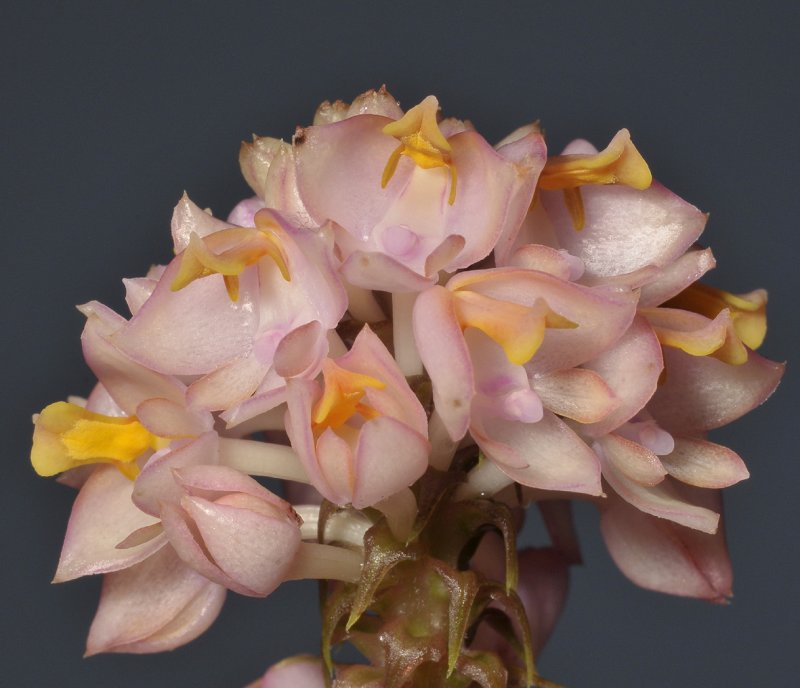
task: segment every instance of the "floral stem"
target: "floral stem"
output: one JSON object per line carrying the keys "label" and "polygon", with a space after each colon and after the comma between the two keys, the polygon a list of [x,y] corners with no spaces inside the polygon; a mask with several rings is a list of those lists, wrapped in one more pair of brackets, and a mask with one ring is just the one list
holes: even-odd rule
{"label": "floral stem", "polygon": [[277,478],[306,483],[310,482],[306,473],[297,456],[289,446],[251,440],[227,438],[220,438],[220,460],[222,464],[252,475]]}
{"label": "floral stem", "polygon": [[392,293],[394,356],[400,369],[407,377],[421,375],[423,371],[423,365],[416,347],[412,325],[412,317],[413,309],[417,296],[416,291],[406,293]]}
{"label": "floral stem", "polygon": [[456,502],[479,497],[487,497],[495,495],[515,482],[491,462],[483,458],[476,467],[469,472],[466,482],[461,485],[456,492],[455,497]]}
{"label": "floral stem", "polygon": [[438,412],[434,409],[429,422],[429,440],[431,443],[431,452],[429,460],[430,466],[438,470],[445,471],[449,469],[458,446],[458,444],[451,439]]}
{"label": "floral stem", "polygon": [[[347,511],[337,511],[329,516],[326,521],[324,538],[325,544],[334,542],[359,548],[363,547],[364,534],[373,524],[366,516],[359,512]],[[301,527],[301,536],[302,540],[316,541],[318,536],[318,528],[320,509],[320,505],[295,505],[294,509],[303,520]]]}
{"label": "floral stem", "polygon": [[345,286],[348,297],[348,310],[355,319],[364,322],[371,323],[386,320],[386,316],[377,301],[372,291],[346,283]]}
{"label": "floral stem", "polygon": [[386,517],[387,523],[394,537],[401,542],[408,542],[418,511],[417,500],[410,488],[406,488],[372,506],[379,511]]}
{"label": "floral stem", "polygon": [[292,564],[284,579],[288,580],[313,579],[325,579],[340,580],[348,582],[356,582],[360,576],[363,556],[361,552],[336,546],[316,543],[301,542]]}

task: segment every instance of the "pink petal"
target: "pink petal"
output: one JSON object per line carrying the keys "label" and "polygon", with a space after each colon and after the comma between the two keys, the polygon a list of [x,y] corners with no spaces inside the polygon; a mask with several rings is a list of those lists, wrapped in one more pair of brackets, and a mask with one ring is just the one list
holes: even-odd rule
{"label": "pink petal", "polygon": [[166,502],[178,504],[183,494],[173,475],[175,469],[193,465],[216,464],[219,460],[219,440],[216,432],[210,431],[189,442],[177,443],[172,449],[155,454],[144,467],[134,483],[132,498],[134,502],[141,510],[154,516],[159,516],[162,504]]}
{"label": "pink petal", "polygon": [[180,267],[180,256],[171,262],[151,297],[125,327],[114,335],[114,343],[131,358],[156,371],[178,375],[191,375],[208,373],[249,350],[258,324],[256,270],[248,267],[240,277],[239,299],[234,302],[229,298],[221,275],[213,275],[193,282],[177,292],[172,292],[171,285]]}
{"label": "pink petal", "polygon": [[138,278],[124,278],[123,281],[126,291],[125,299],[130,311],[132,315],[135,315],[141,307],[151,295],[157,284],[157,280],[144,277]]}
{"label": "pink petal", "polygon": [[124,652],[139,653],[169,650],[189,642],[204,632],[217,617],[225,597],[225,589],[208,581],[184,565],[169,546],[135,567],[107,575],[104,580],[100,603],[89,633],[86,655],[92,655],[102,652]]}
{"label": "pink petal", "polygon": [[679,293],[701,277],[717,264],[710,249],[702,249],[698,247],[694,247],[676,260],[663,268],[655,280],[646,284],[642,288],[639,302],[642,307],[658,306]]}
{"label": "pink petal", "polygon": [[255,222],[254,217],[258,211],[266,207],[265,202],[257,196],[241,200],[231,211],[227,218],[227,222],[232,225],[243,227],[255,227]]}
{"label": "pink petal", "polygon": [[627,478],[644,486],[653,486],[662,482],[667,473],[660,461],[658,456],[648,449],[635,442],[615,434],[608,434],[597,441],[604,458],[620,473]]}
{"label": "pink petal", "polygon": [[582,261],[565,251],[538,244],[527,244],[521,246],[512,253],[507,261],[501,265],[548,273],[564,281],[575,281],[582,275],[584,269]]}
{"label": "pink petal", "polygon": [[397,144],[397,140],[382,133],[382,128],[392,120],[385,117],[373,115],[362,115],[327,125],[306,127],[294,141],[297,181],[301,196],[311,216],[320,222],[329,219],[347,228],[353,235],[367,237],[385,214],[389,205],[400,193],[411,170],[400,164],[391,183],[381,189],[381,180],[386,163]]}
{"label": "pink petal", "polygon": [[326,333],[319,321],[313,320],[289,332],[280,342],[275,352],[274,363],[276,372],[284,378],[295,377],[311,370],[318,370],[322,360],[327,355],[328,349]]}
{"label": "pink petal", "polygon": [[[601,508],[601,530],[610,554],[621,571],[636,584],[647,589],[677,595],[701,598],[716,602],[722,602],[731,595],[732,573],[722,528],[715,534],[705,534],[643,513],[612,494]],[[711,493],[704,496],[707,506],[718,510],[721,505],[718,495]]]}
{"label": "pink petal", "polygon": [[642,191],[620,185],[598,186],[583,186],[580,190],[585,212],[585,227],[580,231],[576,231],[560,191],[542,191],[541,200],[553,225],[559,247],[564,248],[584,261],[587,276],[609,276],[629,273],[648,265],[664,266],[675,260],[687,250],[703,231],[707,216],[655,181],[649,189]]}
{"label": "pink petal", "polygon": [[356,451],[355,474],[355,488],[352,501],[354,508],[361,509],[370,506],[413,484],[427,470],[430,445],[426,438],[394,418],[386,416],[382,416],[365,423],[360,432]]}
{"label": "pink petal", "polygon": [[[251,508],[240,508],[234,504],[223,504],[221,499],[217,502],[211,502],[199,497],[186,497],[182,502],[183,507],[192,519],[210,557],[232,579],[261,596],[267,596],[282,582],[300,544],[300,528],[294,520],[267,515]],[[258,499],[247,497],[257,503]]]}
{"label": "pink petal", "polygon": [[619,470],[613,462],[601,454],[600,458],[603,469],[603,476],[612,488],[625,500],[643,512],[707,533],[716,533],[720,515],[708,509],[685,501],[672,480],[668,478],[653,486],[645,486],[631,479]]}
{"label": "pink petal", "polygon": [[185,387],[177,379],[153,371],[135,361],[121,351],[109,337],[106,328],[98,317],[92,314],[88,316],[82,336],[83,353],[87,363],[116,403],[128,415],[134,415],[139,404],[144,400],[157,397],[167,399],[179,404],[184,401]]}
{"label": "pink petal", "polygon": [[230,227],[229,223],[213,217],[210,213],[206,212],[191,201],[185,192],[174,210],[171,225],[175,253],[179,253],[185,249],[193,232],[198,234],[201,238],[209,234]]}
{"label": "pink petal", "polygon": [[747,362],[741,365],[730,365],[711,357],[693,356],[672,348],[665,348],[664,355],[666,370],[664,384],[659,386],[648,408],[660,425],[681,435],[722,426],[740,417],[765,401],[775,389],[784,371],[784,365],[764,358],[750,350]]}
{"label": "pink petal", "polygon": [[600,482],[600,467],[596,455],[566,424],[551,413],[546,411],[541,421],[534,423],[521,423],[494,419],[485,428],[474,421],[469,430],[486,455],[507,475],[521,484],[542,489],[584,493],[598,495],[602,492]]}
{"label": "pink petal", "polygon": [[195,409],[214,410],[227,409],[249,398],[262,382],[270,367],[270,362],[263,361],[251,351],[230,361],[209,374],[202,377],[190,385],[187,394],[187,403]]}
{"label": "pink petal", "polygon": [[138,509],[131,500],[133,483],[112,466],[100,466],[93,472],[80,491],[73,506],[54,582],[62,582],[83,576],[125,569],[151,556],[165,544],[164,537],[158,537],[138,546],[119,550],[116,546],[134,531],[157,522],[153,517]]}
{"label": "pink petal", "polygon": [[195,437],[213,428],[213,419],[211,414],[195,413],[187,410],[184,404],[180,404],[163,398],[153,398],[143,402],[136,408],[136,415],[139,421],[151,432],[159,437],[180,438]]}
{"label": "pink petal", "polygon": [[164,503],[162,507],[161,516],[165,532],[174,551],[182,561],[201,576],[234,591],[247,596],[262,596],[260,593],[241,584],[226,573],[210,560],[205,549],[198,541],[192,529],[189,525],[189,517],[183,509],[171,503]]}
{"label": "pink petal", "polygon": [[465,434],[469,424],[470,407],[475,393],[472,366],[469,353],[456,317],[451,294],[444,287],[436,286],[421,293],[415,301],[413,315],[414,336],[418,351],[433,384],[433,396],[435,407],[452,439],[458,442]]}
{"label": "pink petal", "polygon": [[269,504],[286,513],[288,518],[293,518],[290,505],[285,501],[264,487],[253,478],[237,470],[223,465],[191,464],[184,467],[177,468],[173,471],[176,481],[189,495],[201,497],[213,501],[229,493],[238,493],[248,495]]}
{"label": "pink petal", "polygon": [[316,461],[322,477],[322,482],[315,482],[312,477],[312,483],[326,499],[340,506],[345,506],[352,501],[355,488],[355,461],[353,449],[349,443],[335,433],[332,429],[328,428],[320,436],[316,443]]}
{"label": "pink petal", "polygon": [[630,327],[616,344],[590,361],[584,364],[585,368],[595,371],[604,379],[620,403],[611,413],[602,420],[594,424],[585,426],[582,431],[593,437],[599,437],[615,429],[638,413],[654,394],[663,366],[662,349],[651,327],[644,318],[637,316]]}
{"label": "pink petal", "polygon": [[382,390],[368,388],[365,393],[368,404],[381,414],[399,420],[423,436],[427,437],[428,421],[426,413],[394,359],[380,339],[369,326],[365,325],[355,339],[349,352],[336,359],[337,364],[354,372],[376,378],[386,384],[386,388]]}
{"label": "pink petal", "polygon": [[682,482],[699,487],[717,489],[730,486],[749,477],[749,473],[740,456],[727,447],[700,439],[675,437],[675,449],[668,455],[661,457],[661,462],[671,475]]}
{"label": "pink petal", "polygon": [[300,198],[296,180],[294,151],[291,145],[281,140],[268,137],[254,137],[253,143],[243,143],[240,152],[239,160],[242,173],[246,181],[263,202],[263,206],[280,210],[302,226],[312,227],[319,223],[312,219]]}
{"label": "pink petal", "polygon": [[619,401],[603,378],[594,371],[578,368],[570,368],[532,377],[531,383],[533,388],[547,408],[560,416],[570,418],[582,423],[590,423],[597,422],[605,418],[619,406]]}

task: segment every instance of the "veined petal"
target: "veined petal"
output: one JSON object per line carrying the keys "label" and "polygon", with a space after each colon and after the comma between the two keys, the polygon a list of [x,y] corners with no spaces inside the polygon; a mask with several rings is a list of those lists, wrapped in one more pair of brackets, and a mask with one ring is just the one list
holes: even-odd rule
{"label": "veined petal", "polygon": [[670,454],[661,457],[661,462],[670,474],[681,482],[703,488],[719,489],[730,486],[749,477],[749,473],[743,461],[733,450],[718,444],[699,439],[676,437],[674,450]]}
{"label": "veined petal", "polygon": [[598,373],[608,385],[620,403],[609,415],[596,423],[582,427],[581,432],[593,437],[599,437],[615,429],[638,413],[654,394],[663,366],[662,349],[652,329],[644,318],[638,315],[620,340],[612,347],[583,366]]}
{"label": "veined petal", "polygon": [[657,455],[642,445],[618,435],[611,433],[601,438],[596,442],[599,446],[598,452],[613,465],[615,469],[626,477],[642,485],[650,487],[661,483],[667,474],[667,470],[663,466]]}
{"label": "veined petal", "polygon": [[272,666],[261,679],[247,688],[325,688],[325,683],[322,662],[317,658],[306,656],[299,656],[286,659]]}
{"label": "veined petal", "polygon": [[656,485],[645,486],[625,475],[609,458],[600,453],[604,479],[625,500],[643,512],[707,533],[717,533],[719,514],[704,507],[698,506],[683,499],[671,480],[668,478]]}
{"label": "veined petal", "polygon": [[712,429],[730,423],[764,402],[771,394],[779,383],[785,366],[762,357],[754,352],[750,352],[746,363],[736,366],[727,364],[714,358],[691,356],[675,349],[668,348],[663,351],[666,371],[664,383],[659,386],[648,408],[660,425],[681,435]]}
{"label": "veined petal", "polygon": [[639,303],[641,307],[652,307],[660,305],[679,293],[695,282],[707,272],[715,267],[716,262],[710,248],[703,249],[699,247],[693,247],[673,262],[663,267],[655,279],[642,286]]}
{"label": "veined petal", "polygon": [[430,444],[424,436],[392,417],[382,416],[365,423],[360,432],[355,454],[355,487],[352,500],[353,506],[357,509],[362,509],[383,500],[415,482],[427,469]]}
{"label": "veined petal", "polygon": [[[706,599],[716,602],[724,602],[731,594],[732,572],[722,527],[714,535],[702,533],[644,513],[611,493],[601,505],[601,530],[610,554],[621,571],[632,581],[643,588],[671,594]],[[721,503],[718,495],[712,493],[703,496],[706,506],[716,510],[720,509]]]}
{"label": "veined petal", "polygon": [[134,484],[114,468],[102,466],[95,469],[80,491],[73,506],[54,582],[64,582],[82,576],[120,570],[134,565],[157,552],[166,542],[165,537],[157,537],[141,545],[120,550],[116,546],[136,530],[157,523],[156,519],[136,507],[131,499]]}
{"label": "veined petal", "polygon": [[188,195],[184,193],[181,199],[174,209],[171,223],[171,227],[175,253],[181,253],[188,245],[192,234],[196,234],[201,238],[218,231],[229,228],[230,224],[218,218],[214,218],[212,214],[200,208],[189,199]]}
{"label": "veined petal", "polygon": [[155,555],[131,568],[107,575],[104,580],[100,604],[89,632],[87,644],[87,656],[105,652],[124,652],[139,653],[169,650],[189,642],[206,630],[218,615],[225,597],[225,589],[207,580],[184,565],[169,546]]}
{"label": "veined petal", "polygon": [[484,427],[474,422],[470,428],[470,432],[486,455],[501,470],[514,480],[522,484],[543,489],[585,493],[596,495],[601,494],[599,461],[593,451],[570,429],[552,413],[545,411],[543,419],[536,423],[521,423],[495,419]]}
{"label": "veined petal", "polygon": [[237,301],[231,301],[222,283],[222,277],[218,275],[195,281],[179,291],[172,291],[171,285],[180,269],[180,260],[176,259],[168,267],[150,298],[128,324],[113,335],[113,343],[129,357],[155,371],[178,375],[195,375],[209,373],[231,360],[249,351],[259,322],[257,303],[257,277],[254,270],[248,270],[239,277],[239,297]]}
{"label": "veined petal", "polygon": [[413,324],[415,340],[419,354],[432,381],[434,404],[449,434],[454,441],[460,440],[466,432],[469,424],[470,407],[475,393],[473,370],[469,353],[456,317],[451,291],[443,287],[435,286],[421,293],[415,301],[413,315]]}
{"label": "veined petal", "polygon": [[571,368],[541,375],[536,375],[531,378],[531,385],[546,407],[558,415],[572,419],[582,423],[594,423],[602,420],[619,407],[620,401],[609,386],[600,375],[593,371],[580,368]]}
{"label": "veined petal", "polygon": [[586,223],[581,231],[576,231],[561,191],[542,191],[541,199],[560,247],[583,260],[586,270],[585,277],[607,277],[633,272],[648,265],[666,266],[680,256],[698,239],[708,217],[655,181],[647,190],[639,190],[626,186],[584,186],[580,190]]}

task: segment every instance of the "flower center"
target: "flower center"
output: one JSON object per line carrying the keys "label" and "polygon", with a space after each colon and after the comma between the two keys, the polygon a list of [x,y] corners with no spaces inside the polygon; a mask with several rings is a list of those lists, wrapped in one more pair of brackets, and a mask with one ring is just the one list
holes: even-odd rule
{"label": "flower center", "polygon": [[326,428],[339,429],[356,414],[360,414],[366,421],[380,416],[377,410],[361,402],[368,388],[383,389],[387,386],[378,379],[343,368],[330,359],[324,359],[323,364],[324,392],[312,411],[312,423],[315,436],[319,436]]}
{"label": "flower center", "polygon": [[229,297],[233,301],[238,300],[239,288],[239,276],[248,267],[255,264],[265,257],[271,258],[277,265],[284,279],[289,281],[290,277],[286,259],[280,240],[275,231],[277,224],[268,211],[261,211],[255,215],[256,228],[233,227],[216,232],[201,238],[196,233],[192,233],[188,244],[181,257],[180,270],[170,286],[173,291],[178,291],[194,281],[215,274],[222,274]]}
{"label": "flower center", "polygon": [[420,103],[411,109],[400,119],[390,123],[383,128],[382,132],[400,140],[400,144],[389,157],[382,176],[381,187],[385,188],[395,172],[400,156],[405,155],[411,158],[420,168],[427,169],[442,167],[448,167],[451,175],[451,184],[448,202],[451,206],[456,198],[457,175],[455,167],[452,163],[450,156],[452,148],[439,127],[437,119],[438,101],[434,96],[428,96]]}

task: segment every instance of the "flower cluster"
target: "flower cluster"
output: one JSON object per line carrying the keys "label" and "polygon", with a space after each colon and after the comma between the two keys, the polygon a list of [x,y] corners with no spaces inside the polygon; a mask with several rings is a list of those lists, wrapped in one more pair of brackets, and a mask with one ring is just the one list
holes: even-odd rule
{"label": "flower cluster", "polygon": [[[600,151],[581,139],[550,157],[538,125],[525,125],[492,147],[467,120],[442,119],[433,95],[405,112],[385,89],[319,107],[312,125],[298,130],[290,142],[261,136],[241,146],[241,171],[256,195],[240,202],[224,221],[183,196],[171,218],[175,258],[124,284],[130,316],[124,318],[96,301],[84,305],[83,355],[99,381],[87,400],[56,401],[36,416],[31,460],[35,469],[78,488],[55,581],[103,573],[103,595],[88,638],[88,652],[157,652],[187,643],[213,623],[228,591],[263,597],[289,578],[332,580],[326,642],[353,641],[372,664],[334,670],[336,686],[405,686],[421,671],[431,685],[504,685],[515,672],[508,629],[524,640],[521,685],[537,681],[531,661],[554,625],[566,592],[569,565],[581,560],[570,517],[570,499],[591,499],[600,510],[602,534],[617,565],[633,582],[653,590],[722,602],[731,594],[731,572],[720,521],[720,489],[748,477],[738,454],[707,439],[708,431],[733,421],[764,401],[778,384],[783,367],[754,353],[766,334],[765,291],[734,295],[697,282],[715,263],[710,250],[697,244],[707,216],[656,182],[624,128]],[[324,685],[322,663],[301,659],[272,668],[256,686]],[[535,502],[552,537],[550,547],[517,553],[514,540],[525,506]],[[252,476],[287,480],[282,499]],[[504,535],[480,538],[489,524]],[[504,612],[512,624],[490,623]]]}

